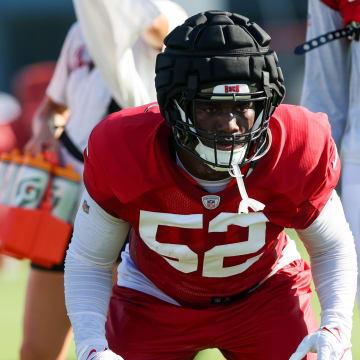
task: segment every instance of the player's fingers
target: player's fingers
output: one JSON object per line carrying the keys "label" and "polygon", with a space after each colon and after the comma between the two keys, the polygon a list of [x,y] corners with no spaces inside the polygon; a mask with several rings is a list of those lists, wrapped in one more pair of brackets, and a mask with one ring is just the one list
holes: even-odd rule
{"label": "player's fingers", "polygon": [[289,359],[290,360],[301,360],[306,356],[307,352],[308,351],[301,351],[303,352],[295,351],[297,352],[293,353]]}
{"label": "player's fingers", "polygon": [[305,356],[310,350],[311,349],[311,345],[309,342],[305,341],[303,341],[298,347],[294,353],[293,353],[289,359],[290,360],[302,360]]}
{"label": "player's fingers", "polygon": [[317,360],[339,360],[334,357],[334,352],[332,352],[329,346],[321,346],[318,351]]}

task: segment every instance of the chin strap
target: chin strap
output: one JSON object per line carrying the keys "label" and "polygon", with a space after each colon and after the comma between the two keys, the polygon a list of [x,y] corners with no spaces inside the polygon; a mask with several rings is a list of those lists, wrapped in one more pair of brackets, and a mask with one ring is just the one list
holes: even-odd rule
{"label": "chin strap", "polygon": [[248,197],[243,179],[243,176],[240,170],[240,168],[238,164],[232,164],[232,168],[229,172],[231,176],[236,178],[237,183],[242,200],[241,200],[239,205],[238,212],[240,214],[245,213],[246,215],[249,211],[249,208],[256,212],[261,211],[265,208],[264,204],[254,199]]}

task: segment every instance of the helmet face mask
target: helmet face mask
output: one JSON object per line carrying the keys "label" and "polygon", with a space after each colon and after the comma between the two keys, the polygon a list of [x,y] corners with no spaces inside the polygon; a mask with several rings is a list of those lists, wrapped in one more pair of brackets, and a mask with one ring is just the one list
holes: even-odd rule
{"label": "helmet face mask", "polygon": [[[157,58],[155,83],[160,110],[167,123],[171,128],[178,146],[218,171],[228,171],[234,163],[241,166],[258,159],[268,151],[271,143],[271,135],[269,129],[269,119],[274,110],[281,102],[285,94],[281,69],[277,65],[277,55],[268,47],[271,37],[257,25],[241,15],[217,11],[209,11],[191,17],[169,34],[165,40],[166,49]],[[213,106],[216,112],[222,106],[226,109],[240,106],[252,108],[255,112],[252,124],[247,116],[243,116],[249,124],[239,131],[221,131],[200,120],[198,111],[202,104],[209,104],[210,112]],[[239,122],[243,121],[239,113]],[[225,111],[223,116],[228,116]]]}
{"label": "helmet face mask", "polygon": [[[243,83],[234,84],[221,84],[211,88],[204,88],[197,93],[194,99],[188,100],[184,94],[179,100],[174,99],[174,106],[170,114],[172,121],[172,128],[177,145],[201,160],[217,171],[227,171],[234,162],[242,166],[252,161],[266,150],[267,134],[269,117],[268,112],[270,99],[267,98],[264,91],[259,91],[256,86]],[[215,111],[223,105],[233,108],[247,109],[254,113],[253,120],[248,127],[239,133],[232,134],[204,128],[198,120],[198,108],[207,105]],[[237,117],[241,115],[224,113],[224,116]]]}

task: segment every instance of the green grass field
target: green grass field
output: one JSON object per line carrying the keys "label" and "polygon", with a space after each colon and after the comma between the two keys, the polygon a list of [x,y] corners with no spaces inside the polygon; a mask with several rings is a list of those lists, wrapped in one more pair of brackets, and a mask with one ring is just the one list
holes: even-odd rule
{"label": "green grass field", "polygon": [[[22,336],[22,330],[21,326],[22,320],[26,281],[28,270],[28,264],[25,260],[20,262],[14,260],[7,264],[4,269],[0,269],[0,350],[0,360],[18,360],[18,351]],[[360,318],[357,309],[355,309],[354,318],[354,323],[352,340],[353,344],[353,360],[360,359]],[[220,353],[215,349],[203,351],[197,355],[196,360],[220,360],[224,359]],[[74,349],[74,344],[72,344],[68,355],[67,360],[75,360]],[[320,314],[319,304],[316,296],[314,295],[313,304],[317,314]],[[297,247],[306,259],[307,255],[300,243]]]}

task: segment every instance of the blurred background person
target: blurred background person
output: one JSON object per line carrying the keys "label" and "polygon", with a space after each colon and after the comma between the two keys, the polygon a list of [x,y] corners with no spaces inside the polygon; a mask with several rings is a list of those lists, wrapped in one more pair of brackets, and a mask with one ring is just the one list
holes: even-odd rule
{"label": "blurred background person", "polygon": [[[114,17],[123,26],[118,38],[125,46],[117,53],[119,61],[125,56],[135,61],[127,62],[126,72],[130,75],[123,83],[115,85],[123,89],[122,96],[117,98],[117,105],[112,100],[112,96],[100,72],[87,51],[87,42],[92,36],[85,38],[79,23],[75,23],[70,29],[63,45],[53,76],[40,106],[37,110],[33,122],[33,135],[24,148],[34,155],[47,150],[57,153],[62,166],[71,164],[78,173],[83,173],[82,153],[87,143],[87,139],[93,127],[111,111],[142,104],[145,99],[155,100],[154,92],[142,84],[153,82],[153,72],[147,72],[148,67],[154,69],[156,54],[162,49],[162,40],[175,23],[183,21],[186,16],[185,12],[178,6],[172,7],[170,1],[163,0],[158,4],[149,0],[133,1],[129,9],[136,15],[137,26],[127,23],[121,11],[122,7],[117,8]],[[31,263],[27,289],[24,319],[23,340],[20,353],[22,360],[43,359],[65,359],[69,343],[71,339],[70,323],[67,316],[64,302],[63,263],[50,269]],[[98,29],[97,23],[93,26]]]}
{"label": "blurred background person", "polygon": [[[332,133],[342,157],[342,169],[340,191],[345,214],[355,239],[359,265],[360,261],[360,129],[360,42],[353,40],[344,37],[324,44],[305,53],[305,67],[304,82],[302,91],[301,104],[315,112],[324,112],[328,114],[332,129]],[[360,25],[360,2],[347,0],[308,0],[308,25],[306,35],[307,41],[349,25],[353,21]],[[360,275],[358,275],[358,307],[360,303],[359,290],[360,282]]]}
{"label": "blurred background person", "polygon": [[[164,38],[170,30],[176,27],[184,18],[184,11],[180,6],[173,2],[165,0],[155,0],[151,1],[143,0],[124,0],[120,2],[116,0],[94,0],[90,2],[81,0],[74,0],[76,13],[85,35],[87,45],[90,54],[102,74],[109,89],[118,103],[131,107],[157,100],[153,80],[155,76],[154,66],[156,59],[157,53],[162,50]],[[160,8],[161,13],[147,29],[142,32],[142,36],[135,40],[132,36],[124,36],[131,28],[139,32]],[[147,18],[133,15],[142,13],[147,14]],[[172,13],[172,16],[165,16]],[[136,54],[143,54],[137,57]],[[133,45],[129,46],[132,41]]]}

